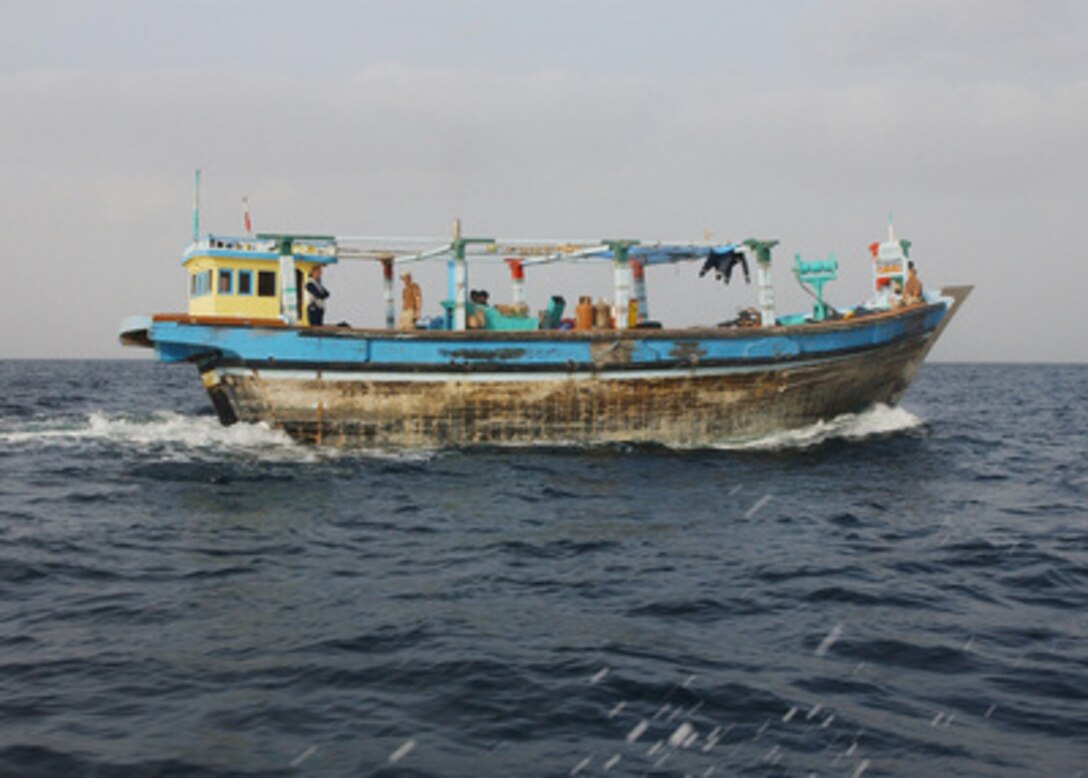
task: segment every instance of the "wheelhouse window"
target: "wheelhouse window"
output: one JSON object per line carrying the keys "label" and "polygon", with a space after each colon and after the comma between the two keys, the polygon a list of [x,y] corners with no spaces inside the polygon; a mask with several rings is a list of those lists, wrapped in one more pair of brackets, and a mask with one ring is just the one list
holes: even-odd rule
{"label": "wheelhouse window", "polygon": [[253,286],[252,271],[248,270],[239,270],[237,282],[237,294],[242,295],[253,295]]}
{"label": "wheelhouse window", "polygon": [[206,295],[210,293],[212,288],[212,271],[208,270],[190,275],[190,287],[189,292],[191,297],[198,297]]}
{"label": "wheelhouse window", "polygon": [[233,271],[228,269],[220,269],[218,272],[218,283],[217,290],[218,294],[232,294],[233,290]]}
{"label": "wheelhouse window", "polygon": [[258,296],[265,297],[272,297],[276,296],[276,271],[258,271]]}

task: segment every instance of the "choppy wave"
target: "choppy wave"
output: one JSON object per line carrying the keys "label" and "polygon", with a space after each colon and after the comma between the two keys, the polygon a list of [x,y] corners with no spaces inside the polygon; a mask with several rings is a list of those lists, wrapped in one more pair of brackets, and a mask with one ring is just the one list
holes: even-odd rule
{"label": "choppy wave", "polygon": [[1082,430],[1088,427],[1088,368],[924,367],[906,410],[882,408],[724,450],[674,451],[653,447],[452,450],[417,464],[418,453],[383,462],[299,444],[265,425],[219,426],[189,379],[164,392],[161,375],[141,365],[12,366],[0,432],[0,775],[642,775],[1078,775],[1088,761],[1083,702],[1088,696],[1084,611],[1088,608],[1088,470]]}

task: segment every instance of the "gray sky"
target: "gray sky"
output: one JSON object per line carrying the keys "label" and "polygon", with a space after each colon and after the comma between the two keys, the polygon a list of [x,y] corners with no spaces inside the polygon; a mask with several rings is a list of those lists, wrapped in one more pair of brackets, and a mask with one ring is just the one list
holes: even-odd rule
{"label": "gray sky", "polygon": [[[457,215],[472,235],[673,239],[776,237],[779,313],[806,306],[788,267],[794,256],[840,259],[840,279],[826,288],[832,303],[860,303],[871,283],[867,244],[884,236],[889,210],[900,235],[911,239],[924,284],[974,283],[976,291],[933,355],[947,361],[1088,361],[1088,313],[1082,281],[1088,230],[1083,214],[1088,167],[1088,4],[1055,0],[785,0],[778,2],[595,0],[523,2],[497,0],[66,2],[0,0],[0,168],[0,222],[14,281],[0,310],[0,357],[120,357],[135,353],[116,345],[116,327],[126,314],[184,310],[186,299],[180,256],[191,235],[192,169],[203,168],[202,227],[223,233],[242,232],[240,196],[249,195],[256,229],[342,234],[444,235]],[[721,286],[686,266],[649,271],[651,316],[680,325],[720,321],[756,300],[755,287]],[[381,322],[380,272],[369,266],[340,266],[330,271],[331,319],[372,326]],[[540,307],[549,295],[609,294],[610,272],[605,266],[529,272],[529,302]],[[502,268],[486,267],[470,279],[502,302],[509,294]],[[444,270],[421,270],[427,312],[444,296]]]}

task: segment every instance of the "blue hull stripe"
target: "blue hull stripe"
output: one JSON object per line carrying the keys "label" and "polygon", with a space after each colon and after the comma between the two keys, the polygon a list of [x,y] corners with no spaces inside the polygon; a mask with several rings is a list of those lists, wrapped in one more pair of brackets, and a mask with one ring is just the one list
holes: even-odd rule
{"label": "blue hull stripe", "polygon": [[[689,366],[666,369],[659,368],[606,371],[536,371],[532,372],[496,371],[465,372],[461,371],[403,371],[358,369],[354,370],[315,368],[307,369],[287,368],[272,366],[253,367],[235,366],[216,366],[212,371],[221,376],[258,377],[267,380],[394,383],[398,382],[433,383],[456,381],[475,383],[505,383],[529,380],[538,381],[573,381],[598,380],[619,381],[651,379],[671,379],[682,380],[694,377],[710,377],[747,374],[765,372],[771,365],[764,363],[723,366]],[[855,355],[843,354],[837,356],[790,361],[789,368],[794,369],[829,365]]]}
{"label": "blue hull stripe", "polygon": [[398,371],[575,371],[580,370],[683,369],[691,365],[731,367],[742,365],[794,363],[874,349],[907,338],[932,333],[947,313],[947,306],[938,304],[892,316],[878,316],[834,323],[767,330],[679,331],[638,331],[595,333],[588,338],[561,332],[550,338],[546,333],[532,333],[530,337],[490,333],[473,334],[445,333],[439,336],[378,331],[349,331],[197,324],[172,321],[153,321],[148,335],[162,361],[200,361],[211,367],[216,364],[256,367],[272,366],[347,370],[360,369]]}

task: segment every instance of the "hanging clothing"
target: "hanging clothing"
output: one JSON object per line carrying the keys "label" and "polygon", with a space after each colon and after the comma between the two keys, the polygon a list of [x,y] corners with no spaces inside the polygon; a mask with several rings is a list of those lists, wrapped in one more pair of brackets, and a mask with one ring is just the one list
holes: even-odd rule
{"label": "hanging clothing", "polygon": [[710,251],[698,275],[701,277],[711,270],[715,271],[717,279],[729,283],[734,268],[738,263],[742,266],[746,283],[750,283],[749,267],[744,252],[731,250],[723,252]]}

